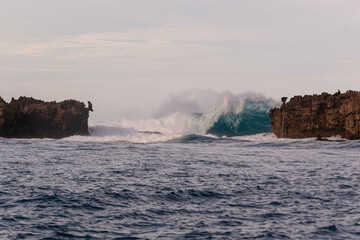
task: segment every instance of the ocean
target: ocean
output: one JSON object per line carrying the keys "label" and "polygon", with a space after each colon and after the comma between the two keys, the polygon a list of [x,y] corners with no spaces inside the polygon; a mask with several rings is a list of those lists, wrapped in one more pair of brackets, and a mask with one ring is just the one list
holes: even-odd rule
{"label": "ocean", "polygon": [[327,141],[279,139],[271,131],[267,105],[252,100],[244,103],[238,112],[233,108],[220,114],[215,111],[212,115],[201,113],[179,114],[140,121],[123,120],[90,125],[90,136],[74,136],[60,140],[42,139],[0,139],[0,239],[360,239],[360,141],[343,141],[337,138]]}

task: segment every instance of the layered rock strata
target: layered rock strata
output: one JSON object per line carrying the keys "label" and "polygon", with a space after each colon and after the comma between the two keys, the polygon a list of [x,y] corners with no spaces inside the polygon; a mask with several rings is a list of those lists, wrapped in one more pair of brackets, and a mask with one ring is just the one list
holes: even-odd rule
{"label": "layered rock strata", "polygon": [[10,103],[6,103],[3,99],[0,98],[0,137],[23,138],[61,138],[76,135],[88,135],[88,125],[89,109],[85,107],[84,103],[74,100],[68,100],[57,103],[58,102],[46,102],[32,98],[25,97],[21,97],[17,100],[13,99]]}
{"label": "layered rock strata", "polygon": [[327,93],[323,93],[320,95],[314,95],[296,96],[290,99],[290,101],[286,103],[286,97],[282,98],[283,103],[281,107],[270,110],[270,117],[273,130],[277,137],[286,138],[303,138],[316,137],[320,139],[332,136],[340,136],[349,139],[360,139],[360,92],[356,91],[348,91],[345,93],[338,92],[332,95]]}

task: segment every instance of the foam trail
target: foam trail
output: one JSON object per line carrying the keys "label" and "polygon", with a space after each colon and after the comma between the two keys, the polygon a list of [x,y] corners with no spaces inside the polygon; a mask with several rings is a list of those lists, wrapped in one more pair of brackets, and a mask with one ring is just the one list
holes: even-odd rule
{"label": "foam trail", "polygon": [[139,143],[149,143],[164,142],[169,141],[176,138],[179,138],[183,135],[179,134],[162,134],[155,132],[144,132],[138,131],[133,128],[128,128],[118,127],[114,126],[112,127],[101,125],[97,125],[93,126],[89,126],[89,131],[91,135],[89,136],[74,136],[64,139],[70,141],[84,141],[105,142],[120,141],[124,142]]}

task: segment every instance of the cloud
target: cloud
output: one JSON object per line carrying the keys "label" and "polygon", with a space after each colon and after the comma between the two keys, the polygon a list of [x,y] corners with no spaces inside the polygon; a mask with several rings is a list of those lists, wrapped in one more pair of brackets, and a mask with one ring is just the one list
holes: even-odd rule
{"label": "cloud", "polygon": [[267,28],[247,28],[223,27],[201,24],[181,25],[183,24],[171,24],[173,25],[162,26],[143,29],[135,29],[119,32],[105,32],[90,34],[68,35],[44,38],[38,39],[32,38],[11,43],[7,42],[0,42],[0,48],[10,45],[10,51],[14,54],[41,54],[52,49],[67,48],[84,48],[107,47],[122,47],[134,45],[151,44],[170,44],[176,42],[192,42],[207,41],[218,42],[231,40],[234,41],[279,41],[280,39]]}
{"label": "cloud", "polygon": [[67,66],[53,66],[50,65],[39,68],[29,67],[30,68],[22,67],[14,67],[16,66],[8,67],[0,67],[0,71],[17,71],[34,72],[69,72],[70,70],[65,67]]}

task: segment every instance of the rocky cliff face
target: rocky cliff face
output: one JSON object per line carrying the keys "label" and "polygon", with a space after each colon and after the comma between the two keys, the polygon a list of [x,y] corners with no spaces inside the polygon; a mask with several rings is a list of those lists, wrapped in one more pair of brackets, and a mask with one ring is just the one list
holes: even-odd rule
{"label": "rocky cliff face", "polygon": [[327,137],[339,135],[344,138],[351,139],[360,139],[360,92],[354,91],[348,91],[342,94],[339,92],[332,95],[323,92],[321,95],[303,96],[296,96],[290,99],[290,101],[286,104],[286,98],[282,98],[283,102],[281,108],[275,108],[270,111],[270,117],[272,121],[272,127],[275,134],[279,137],[290,138]]}
{"label": "rocky cliff face", "polygon": [[9,104],[0,98],[0,137],[25,138],[61,138],[76,135],[88,135],[88,125],[89,109],[85,107],[85,104],[74,100],[67,100],[59,103],[53,102],[46,102],[32,98],[21,97],[17,100],[13,99]]}

